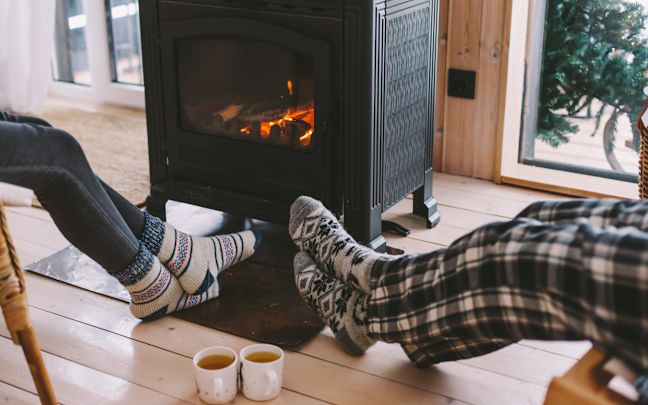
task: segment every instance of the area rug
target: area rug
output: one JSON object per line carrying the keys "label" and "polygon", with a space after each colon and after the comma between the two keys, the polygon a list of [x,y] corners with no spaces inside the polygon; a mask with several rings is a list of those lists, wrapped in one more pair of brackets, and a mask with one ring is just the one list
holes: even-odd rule
{"label": "area rug", "polygon": [[135,113],[118,115],[120,110],[116,110],[115,114],[109,114],[84,110],[60,103],[48,102],[45,107],[43,117],[54,126],[70,133],[80,142],[93,169],[100,178],[135,204],[140,204],[144,202],[149,192],[149,168],[146,125],[144,114]]}
{"label": "area rug", "polygon": [[[167,205],[167,220],[181,230],[196,235],[207,235],[233,232],[247,228],[253,228],[262,234],[263,240],[258,251],[249,259],[221,273],[219,280],[221,287],[220,296],[194,308],[172,315],[179,318],[208,327],[253,340],[288,347],[301,345],[320,332],[324,325],[310,308],[302,302],[294,283],[292,260],[296,250],[289,237],[286,227],[255,220],[246,219],[203,208],[170,201]],[[27,270],[91,291],[125,301],[129,299],[126,290],[100,266],[71,245],[62,250],[33,264],[26,266]]]}

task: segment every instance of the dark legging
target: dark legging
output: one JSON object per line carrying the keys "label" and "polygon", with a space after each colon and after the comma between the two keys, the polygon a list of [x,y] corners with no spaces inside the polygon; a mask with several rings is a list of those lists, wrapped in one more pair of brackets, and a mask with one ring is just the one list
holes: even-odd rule
{"label": "dark legging", "polygon": [[20,116],[0,112],[0,181],[32,189],[45,209],[49,212],[58,228],[69,241],[111,273],[121,271],[132,262],[139,250],[139,241],[144,225],[144,217],[140,210],[99,179],[93,172],[78,142],[69,133],[53,128],[45,121],[37,118]]}

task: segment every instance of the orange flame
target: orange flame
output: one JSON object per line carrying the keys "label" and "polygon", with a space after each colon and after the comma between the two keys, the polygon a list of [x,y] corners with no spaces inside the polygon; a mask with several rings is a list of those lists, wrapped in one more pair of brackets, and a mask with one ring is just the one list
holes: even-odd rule
{"label": "orange flame", "polygon": [[314,125],[314,108],[310,107],[310,108],[293,111],[288,111],[282,118],[272,121],[265,121],[261,123],[261,135],[264,139],[270,136],[270,131],[272,126],[276,125],[281,127],[287,125],[288,122],[293,122],[297,120],[303,121],[309,124],[313,129]]}
{"label": "orange flame", "polygon": [[[303,135],[299,136],[299,141],[303,146],[307,146],[310,144],[312,135],[314,132],[314,108],[311,104],[309,107],[293,111],[289,109],[287,113],[280,118],[272,121],[262,121],[260,124],[260,135],[262,138],[266,138],[270,137],[272,127],[277,126],[281,128],[285,128],[292,123],[299,121],[306,123],[311,127]],[[244,135],[251,135],[251,126],[247,126],[240,129],[240,132]],[[293,84],[291,80],[287,80],[287,88],[291,97],[293,94]]]}
{"label": "orange flame", "polygon": [[[311,137],[314,131],[314,109],[312,106],[307,108],[293,111],[289,111],[281,118],[271,121],[264,121],[260,123],[260,135],[263,139],[269,137],[273,126],[284,127],[295,121],[302,121],[310,125],[310,129],[305,133],[299,137],[299,140],[302,145],[306,146],[310,145]],[[249,135],[251,132],[251,126],[247,126],[239,130],[244,135]]]}
{"label": "orange flame", "polygon": [[303,135],[299,138],[300,143],[305,146],[307,146],[310,144],[312,133],[313,135],[314,130],[312,129],[310,129]]}

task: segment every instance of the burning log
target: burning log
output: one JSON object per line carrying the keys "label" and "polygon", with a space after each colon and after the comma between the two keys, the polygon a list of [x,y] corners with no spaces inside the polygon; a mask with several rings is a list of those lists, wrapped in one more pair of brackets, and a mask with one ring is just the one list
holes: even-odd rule
{"label": "burning log", "polygon": [[262,126],[261,131],[261,136],[262,138],[266,138],[272,142],[273,143],[280,143],[280,142],[282,135],[282,131],[279,125],[272,125],[267,133],[267,134],[268,135],[264,136],[263,124]]}
{"label": "burning log", "polygon": [[[311,136],[314,131],[314,109],[311,105],[297,110],[279,111],[267,111],[252,115],[245,112],[241,114],[236,118],[245,123],[253,122],[259,124],[259,134],[261,138],[273,144],[288,145],[302,149],[310,144]],[[239,131],[246,136],[252,134],[252,125],[244,125]]]}
{"label": "burning log", "polygon": [[276,100],[242,103],[231,103],[223,107],[212,100],[197,101],[183,106],[184,116],[191,127],[210,133],[218,133],[225,131],[231,135],[238,134],[244,137],[248,136],[261,142],[289,146],[300,149],[304,149],[310,145],[311,137],[314,132],[314,108],[313,104],[297,106],[292,82],[288,81],[289,96],[282,96],[282,101]]}
{"label": "burning log", "polygon": [[241,111],[244,107],[244,104],[230,104],[216,113],[220,117],[222,122],[227,122],[238,116]]}

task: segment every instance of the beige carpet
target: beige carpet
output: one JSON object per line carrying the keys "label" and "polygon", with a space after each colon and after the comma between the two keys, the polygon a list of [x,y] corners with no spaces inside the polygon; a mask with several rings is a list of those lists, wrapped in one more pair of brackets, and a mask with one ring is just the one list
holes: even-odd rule
{"label": "beige carpet", "polygon": [[149,192],[149,170],[146,125],[145,117],[143,112],[110,108],[108,113],[83,110],[65,103],[50,102],[46,104],[43,115],[46,120],[56,127],[65,130],[78,139],[84,150],[93,169],[100,178],[136,205],[144,202]]}

